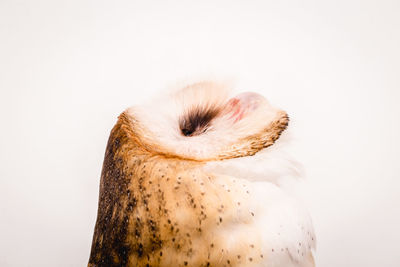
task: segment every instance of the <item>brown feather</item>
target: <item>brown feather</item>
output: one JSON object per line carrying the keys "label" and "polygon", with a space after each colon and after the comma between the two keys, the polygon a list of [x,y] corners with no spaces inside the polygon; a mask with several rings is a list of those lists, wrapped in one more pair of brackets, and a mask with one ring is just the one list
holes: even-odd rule
{"label": "brown feather", "polygon": [[[231,197],[230,193],[216,188],[214,181],[217,178],[199,169],[203,163],[194,161],[153,154],[143,147],[139,138],[133,130],[132,118],[123,113],[111,132],[106,151],[101,178],[98,214],[88,266],[219,266],[252,265],[261,260],[258,243],[260,237],[249,235],[243,236],[241,245],[233,248],[228,252],[223,250],[227,248],[226,237],[218,230],[221,225],[233,222],[237,204]],[[250,212],[247,216],[252,219]],[[229,184],[228,180],[223,182]]]}

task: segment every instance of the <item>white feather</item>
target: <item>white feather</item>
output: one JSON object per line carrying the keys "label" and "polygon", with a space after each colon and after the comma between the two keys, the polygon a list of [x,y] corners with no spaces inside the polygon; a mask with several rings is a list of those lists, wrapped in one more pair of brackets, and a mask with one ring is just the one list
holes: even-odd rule
{"label": "white feather", "polygon": [[[139,125],[141,125],[149,136],[143,136],[144,139],[148,139],[152,143],[156,143],[163,147],[163,152],[167,152],[184,157],[201,160],[217,157],[222,150],[234,144],[241,138],[261,132],[265,126],[275,118],[277,109],[268,104],[266,100],[262,106],[252,112],[252,116],[247,117],[239,121],[235,121],[228,119],[229,114],[216,117],[211,125],[204,134],[193,136],[189,138],[183,136],[179,128],[179,118],[190,108],[196,106],[221,106],[229,100],[229,93],[231,89],[225,84],[213,82],[204,82],[198,87],[194,86],[182,89],[176,92],[171,92],[156,99],[152,99],[149,103],[129,108],[127,112],[139,121]],[[265,122],[260,124],[260,121]]]}
{"label": "white feather", "polygon": [[[259,233],[262,237],[262,251],[266,257],[260,266],[277,267],[303,267],[313,266],[313,261],[310,255],[315,248],[316,242],[312,222],[308,212],[293,192],[291,184],[299,180],[303,172],[299,164],[286,153],[282,151],[286,143],[281,140],[277,144],[263,150],[253,156],[206,163],[205,170],[222,175],[228,175],[235,179],[237,184],[244,184],[250,193],[246,203],[241,208],[247,208],[249,212],[256,214],[249,230]],[[235,236],[235,231],[243,231],[243,225],[238,224],[238,229],[231,229],[229,236]]]}

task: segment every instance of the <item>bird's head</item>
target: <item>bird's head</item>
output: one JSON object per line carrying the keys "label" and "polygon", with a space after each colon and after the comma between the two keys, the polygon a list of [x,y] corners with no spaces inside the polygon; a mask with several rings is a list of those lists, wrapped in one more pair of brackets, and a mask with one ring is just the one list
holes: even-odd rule
{"label": "bird's head", "polygon": [[152,101],[145,105],[131,107],[125,112],[131,119],[134,131],[140,140],[141,145],[150,152],[185,159],[202,161],[219,160],[253,155],[260,150],[272,145],[279,137],[288,124],[288,116],[285,112],[270,105],[264,97],[256,93],[246,92],[230,98],[228,87],[222,84],[211,82],[200,82],[185,87],[168,95]]}

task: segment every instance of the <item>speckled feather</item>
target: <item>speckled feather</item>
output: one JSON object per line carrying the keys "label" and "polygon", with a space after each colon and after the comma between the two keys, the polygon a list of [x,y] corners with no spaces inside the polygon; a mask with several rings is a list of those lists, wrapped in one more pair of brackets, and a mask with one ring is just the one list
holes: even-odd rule
{"label": "speckled feather", "polygon": [[[178,150],[172,151],[168,145],[156,140],[157,136],[156,130],[144,126],[134,113],[129,110],[121,114],[109,137],[101,177],[98,214],[88,266],[289,266],[313,266],[311,250],[314,245],[314,236],[307,214],[299,211],[296,201],[282,192],[278,186],[267,181],[255,183],[248,180],[240,174],[236,176],[222,172],[224,163],[229,163],[231,158],[250,157],[258,151],[273,144],[287,126],[288,120],[286,113],[277,110],[272,120],[257,133],[238,137],[236,141],[229,146],[224,145],[217,153],[213,152],[200,158],[195,154],[190,157]],[[292,222],[286,223],[286,218],[290,218]],[[203,101],[208,105],[213,102]]]}

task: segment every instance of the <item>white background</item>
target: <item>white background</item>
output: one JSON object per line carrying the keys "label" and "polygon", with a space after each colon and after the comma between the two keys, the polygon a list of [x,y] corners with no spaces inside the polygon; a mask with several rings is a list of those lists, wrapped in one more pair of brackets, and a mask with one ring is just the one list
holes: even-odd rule
{"label": "white background", "polygon": [[105,147],[109,132],[118,116],[125,108],[159,92],[168,85],[185,78],[210,76],[222,79],[235,79],[238,91],[260,91],[274,104],[286,109],[292,118],[291,127],[296,138],[299,160],[304,163],[308,177],[308,192],[305,197],[313,218],[318,239],[317,266],[400,267],[400,164],[399,160],[400,140],[400,1],[171,1],[0,1],[0,121],[0,266],[85,266],[88,259],[97,209],[98,185]]}

